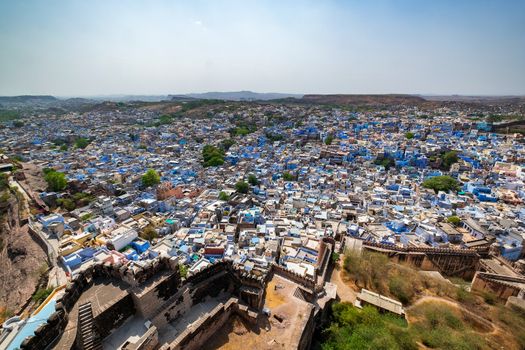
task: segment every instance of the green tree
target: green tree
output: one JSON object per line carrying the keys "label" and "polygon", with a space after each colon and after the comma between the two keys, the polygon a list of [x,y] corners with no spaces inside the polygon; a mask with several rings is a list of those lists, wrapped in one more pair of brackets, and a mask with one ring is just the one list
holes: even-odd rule
{"label": "green tree", "polygon": [[3,173],[0,173],[0,191],[1,191],[8,188],[9,186],[8,178],[7,174]]}
{"label": "green tree", "polygon": [[228,194],[222,191],[219,194],[219,200],[226,201],[228,201],[230,197],[229,196]]}
{"label": "green tree", "polygon": [[459,226],[461,222],[461,219],[457,216],[451,216],[447,218],[447,222],[455,226]]}
{"label": "green tree", "polygon": [[48,185],[48,188],[52,191],[57,191],[55,192],[63,191],[67,186],[67,180],[65,174],[61,173],[49,168],[45,168],[47,169],[44,169],[44,178]]}
{"label": "green tree", "polygon": [[326,138],[325,140],[325,144],[327,145],[331,145],[334,139],[333,135],[329,134]]}
{"label": "green tree", "polygon": [[284,172],[282,176],[285,181],[294,181],[295,179],[294,175],[289,172]]}
{"label": "green tree", "polygon": [[160,182],[160,177],[158,173],[153,169],[148,169],[144,175],[142,177],[142,182],[143,186],[148,187],[159,184]]}
{"label": "green tree", "polygon": [[385,169],[386,170],[388,171],[390,168],[395,167],[395,160],[391,157],[378,157],[374,162],[374,164],[383,166]]}
{"label": "green tree", "polygon": [[387,314],[380,314],[377,309],[371,306],[365,306],[362,310],[355,307],[349,303],[336,303],[332,305],[333,319],[333,323],[325,330],[326,338],[322,345],[322,349],[345,349],[403,349],[410,350],[418,348],[414,338],[410,333],[405,321]]}
{"label": "green tree", "polygon": [[90,220],[93,216],[93,214],[91,213],[87,213],[83,215],[79,218],[84,222]]}
{"label": "green tree", "polygon": [[166,115],[161,115],[157,123],[159,125],[163,125],[170,124],[172,119],[173,118],[169,115],[168,115],[164,114]]}
{"label": "green tree", "polygon": [[205,145],[203,148],[202,152],[203,160],[203,165],[206,167],[215,166],[219,166],[224,164],[224,152],[223,150],[212,145]]}
{"label": "green tree", "polygon": [[421,185],[426,188],[433,189],[437,193],[441,191],[447,192],[452,190],[456,191],[460,189],[460,185],[458,181],[452,177],[447,175],[441,176],[436,176],[425,180]]}
{"label": "green tree", "polygon": [[183,264],[179,264],[179,271],[180,275],[182,278],[186,278],[188,274],[188,268],[187,266]]}
{"label": "green tree", "polygon": [[0,122],[5,122],[17,119],[18,118],[21,116],[19,111],[9,110],[0,110]]}
{"label": "green tree", "polygon": [[95,198],[94,196],[87,193],[82,192],[78,192],[73,195],[72,198],[77,206],[83,206],[87,205],[95,200]]}
{"label": "green tree", "polygon": [[16,120],[13,122],[13,126],[17,128],[19,128],[23,126],[24,126],[24,122],[17,120]]}
{"label": "green tree", "polygon": [[265,137],[269,140],[273,142],[278,141],[282,141],[284,138],[284,136],[280,134],[276,133],[272,133],[268,132],[265,135]]}
{"label": "green tree", "polygon": [[217,156],[215,157],[213,157],[206,162],[206,166],[217,167],[215,166],[220,166],[224,164],[224,158]]}
{"label": "green tree", "polygon": [[252,185],[252,186],[256,186],[260,183],[259,182],[257,178],[254,174],[249,174],[248,177],[248,183]]}
{"label": "green tree", "polygon": [[35,303],[39,304],[43,302],[53,291],[55,289],[51,288],[45,288],[47,289],[40,288],[42,289],[38,289],[32,297],[32,299]]}
{"label": "green tree", "polygon": [[61,198],[57,199],[57,204],[63,208],[69,211],[72,211],[76,209],[76,205],[74,201],[68,198]]}
{"label": "green tree", "polygon": [[61,145],[59,149],[61,150],[59,151],[66,151],[68,150],[68,146],[66,144],[62,144],[64,145]]}
{"label": "green tree", "polygon": [[448,170],[446,171],[450,170],[452,164],[457,163],[459,159],[456,151],[451,151],[444,153],[442,156],[442,165],[443,169]]}
{"label": "green tree", "polygon": [[87,147],[89,145],[90,141],[88,139],[84,138],[80,137],[82,138],[78,138],[75,142],[75,147],[78,148],[83,149]]}
{"label": "green tree", "polygon": [[409,140],[414,138],[415,134],[412,132],[409,132],[405,133],[405,135],[406,139],[410,139]]}
{"label": "green tree", "polygon": [[390,293],[395,296],[398,300],[404,304],[406,304],[411,301],[415,294],[414,290],[414,286],[401,276],[393,276],[390,280],[388,286]]}
{"label": "green tree", "polygon": [[228,151],[230,147],[234,145],[235,143],[236,142],[232,139],[225,139],[221,141],[221,147],[224,151]]}
{"label": "green tree", "polygon": [[150,241],[151,241],[159,236],[155,229],[151,226],[147,226],[140,234],[139,236],[144,239]]}
{"label": "green tree", "polygon": [[249,188],[249,184],[243,181],[240,181],[235,184],[236,191],[240,193],[244,193],[244,194],[248,193]]}

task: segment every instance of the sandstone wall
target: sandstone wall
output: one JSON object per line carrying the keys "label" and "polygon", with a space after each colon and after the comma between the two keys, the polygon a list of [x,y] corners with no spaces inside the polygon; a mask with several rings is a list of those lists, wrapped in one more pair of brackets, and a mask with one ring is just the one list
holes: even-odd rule
{"label": "sandstone wall", "polygon": [[522,290],[517,286],[517,283],[525,284],[525,278],[516,278],[508,276],[504,276],[482,272],[478,272],[475,276],[472,283],[472,290],[481,291],[485,291],[493,293],[501,300],[507,300],[511,296],[518,296]]}
{"label": "sandstone wall", "polygon": [[220,304],[204,317],[201,318],[190,326],[183,332],[171,343],[163,346],[159,350],[195,350],[200,349],[205,342],[217,331],[225,324],[237,307],[238,299],[232,298],[224,304]]}

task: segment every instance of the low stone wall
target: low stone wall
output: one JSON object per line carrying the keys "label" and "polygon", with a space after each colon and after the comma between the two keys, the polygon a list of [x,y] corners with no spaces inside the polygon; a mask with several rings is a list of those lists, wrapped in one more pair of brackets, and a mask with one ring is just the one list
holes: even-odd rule
{"label": "low stone wall", "polygon": [[68,316],[64,309],[59,309],[48,318],[47,322],[38,327],[36,331],[34,336],[28,337],[23,341],[21,345],[21,349],[38,350],[45,349],[54,343],[58,339],[68,322]]}
{"label": "low stone wall", "polygon": [[29,219],[28,224],[28,230],[31,236],[34,240],[46,253],[49,266],[57,266],[57,257],[55,252],[53,248],[45,237],[44,237],[42,232],[35,227]]}

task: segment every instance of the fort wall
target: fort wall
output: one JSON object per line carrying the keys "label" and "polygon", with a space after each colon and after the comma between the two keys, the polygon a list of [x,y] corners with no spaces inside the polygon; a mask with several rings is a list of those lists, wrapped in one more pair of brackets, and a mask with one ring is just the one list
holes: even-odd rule
{"label": "fort wall", "polygon": [[363,241],[362,248],[388,255],[392,260],[400,263],[405,262],[409,263],[423,270],[432,271],[438,271],[443,274],[449,276],[456,276],[468,279],[472,278],[476,271],[480,258],[480,254],[489,253],[486,249],[481,250],[467,249],[439,248],[405,247]]}
{"label": "fort wall", "polygon": [[239,303],[238,298],[230,298],[226,303],[222,303],[218,305],[210,312],[191,325],[184,331],[172,342],[161,347],[160,350],[194,350],[201,349],[204,343],[228,321],[233,314],[237,314],[252,324],[256,323],[257,314],[249,311],[248,307]]}
{"label": "fort wall", "polygon": [[177,260],[161,257],[150,262],[144,266],[133,265],[129,266],[122,266],[107,264],[96,264],[80,272],[67,285],[62,296],[57,300],[56,310],[44,324],[40,326],[35,335],[27,338],[22,344],[21,349],[44,349],[59,340],[69,322],[70,314],[81,296],[98,281],[115,281],[128,291],[112,299],[112,304],[105,307],[101,313],[95,315],[95,321],[99,335],[103,338],[130,316],[136,313],[152,321],[154,325],[161,327],[181,316],[193,306],[210,296],[215,297],[222,291],[227,291],[238,296],[252,308],[257,309],[261,307],[267,275],[255,275],[235,266],[229,261],[217,262],[199,272],[191,274],[185,279],[180,276]]}
{"label": "fort wall", "polygon": [[524,289],[520,285],[525,287],[525,278],[521,277],[514,277],[482,272],[477,272],[474,277],[472,284],[472,290],[484,292],[490,292],[496,294],[497,297],[502,300],[507,300],[511,296],[517,296],[522,294]]}

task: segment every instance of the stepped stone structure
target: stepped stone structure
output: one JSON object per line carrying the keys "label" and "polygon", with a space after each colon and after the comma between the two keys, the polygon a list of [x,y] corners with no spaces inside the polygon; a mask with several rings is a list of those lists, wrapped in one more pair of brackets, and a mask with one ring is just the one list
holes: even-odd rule
{"label": "stepped stone structure", "polygon": [[94,350],[103,348],[104,342],[110,341],[115,334],[122,335],[130,328],[137,327],[140,331],[139,337],[130,337],[121,347],[127,350],[139,350],[160,349],[165,350],[198,349],[234,315],[241,317],[246,323],[255,325],[262,314],[265,290],[268,280],[275,274],[297,284],[296,297],[302,301],[311,303],[309,315],[294,341],[298,348],[306,349],[310,343],[318,307],[313,306],[323,288],[314,281],[273,264],[266,273],[258,271],[248,272],[229,261],[219,261],[200,271],[182,278],[176,259],[161,257],[143,268],[136,265],[121,266],[106,264],[96,264],[81,272],[68,284],[63,295],[57,300],[56,310],[36,332],[34,336],[26,338],[22,344],[21,349],[77,349]]}

